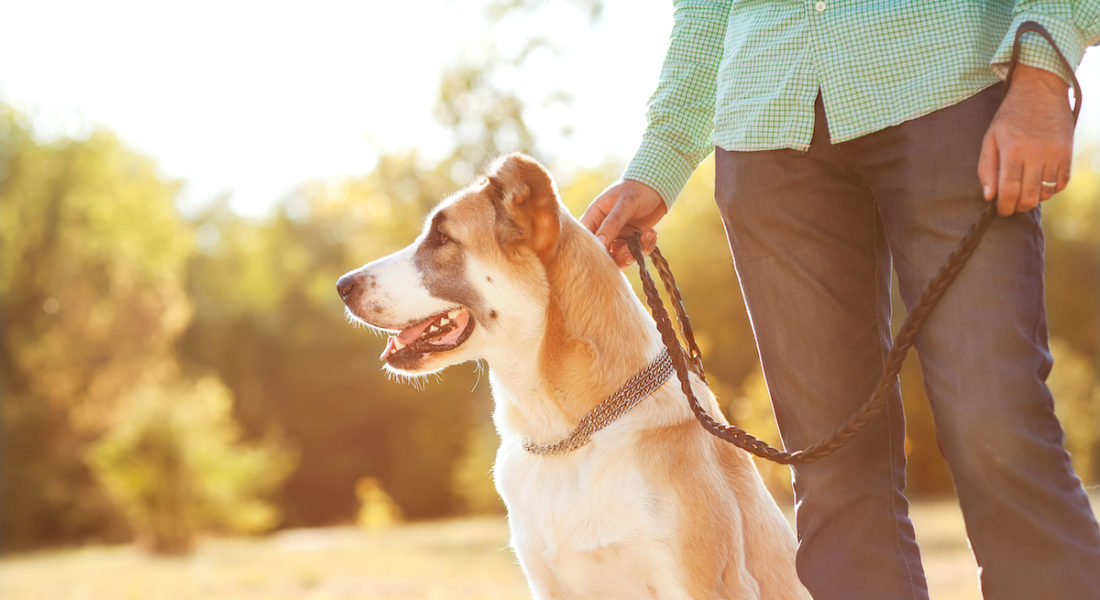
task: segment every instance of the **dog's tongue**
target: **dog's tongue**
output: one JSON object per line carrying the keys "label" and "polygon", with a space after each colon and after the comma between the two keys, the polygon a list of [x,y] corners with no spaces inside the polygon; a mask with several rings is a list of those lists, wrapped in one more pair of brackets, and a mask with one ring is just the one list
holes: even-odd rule
{"label": "dog's tongue", "polygon": [[397,336],[391,336],[391,338],[396,337],[396,340],[406,345],[410,344],[417,340],[423,333],[436,319],[436,317],[431,317],[401,331]]}
{"label": "dog's tongue", "polygon": [[[436,321],[437,317],[430,317],[401,331],[398,335],[388,337],[386,348],[380,356],[380,360],[384,360],[390,355],[398,351],[397,343],[400,342],[404,346],[412,344]],[[454,320],[455,325],[452,330],[440,338],[430,340],[431,344],[448,345],[456,342],[469,322],[469,313],[465,310],[461,310]]]}
{"label": "dog's tongue", "polygon": [[378,359],[385,361],[388,356],[393,353],[397,351],[395,341],[397,338],[397,336],[388,336],[387,344],[383,352]]}
{"label": "dog's tongue", "polygon": [[396,342],[400,342],[404,345],[408,345],[415,341],[434,321],[436,317],[431,317],[409,327],[403,330],[397,335],[388,337],[386,348],[380,356],[380,360],[384,360],[390,355],[398,350]]}

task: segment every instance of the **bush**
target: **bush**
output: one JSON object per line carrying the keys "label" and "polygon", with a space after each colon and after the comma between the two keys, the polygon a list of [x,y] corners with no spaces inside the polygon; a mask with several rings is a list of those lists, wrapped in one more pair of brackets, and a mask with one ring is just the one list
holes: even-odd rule
{"label": "bush", "polygon": [[279,523],[279,511],[264,498],[281,484],[296,465],[296,456],[275,441],[244,442],[232,414],[232,396],[217,378],[209,377],[192,382],[142,383],[125,399],[111,428],[92,447],[88,459],[92,470],[126,515],[141,545],[151,552],[169,554],[190,552],[199,530],[214,530],[248,534],[271,529]]}
{"label": "bush", "polygon": [[380,482],[373,477],[365,476],[357,480],[355,486],[356,495],[359,501],[359,507],[355,523],[362,528],[369,530],[386,528],[401,522],[403,518],[399,507],[384,489]]}

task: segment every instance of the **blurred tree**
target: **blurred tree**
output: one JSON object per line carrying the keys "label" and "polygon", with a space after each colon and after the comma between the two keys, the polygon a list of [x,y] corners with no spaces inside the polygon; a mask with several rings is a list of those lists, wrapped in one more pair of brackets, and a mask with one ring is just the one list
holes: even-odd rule
{"label": "blurred tree", "polygon": [[501,68],[502,62],[495,53],[488,53],[488,57],[477,63],[467,61],[452,66],[444,71],[434,112],[437,120],[451,131],[456,145],[447,160],[453,180],[466,182],[472,179],[478,169],[494,157],[513,151],[533,152],[534,139],[523,117],[524,104],[520,99],[517,89],[503,90],[493,83],[493,75]]}
{"label": "blurred tree", "polygon": [[[504,512],[505,507],[497,492],[492,477],[492,470],[499,444],[499,438],[489,419],[480,420],[475,417],[475,421],[482,421],[470,429],[464,450],[460,459],[454,467],[451,478],[451,484],[455,494],[460,499],[462,511],[472,514],[491,514]],[[489,415],[492,409],[487,403],[482,409],[482,415]]]}
{"label": "blurred tree", "polygon": [[1100,372],[1091,365],[1088,357],[1073,350],[1066,341],[1056,340],[1053,348],[1056,364],[1048,381],[1055,398],[1056,410],[1066,432],[1066,446],[1073,458],[1075,470],[1084,481],[1094,483],[1100,480],[1100,423]]}
{"label": "blurred tree", "polygon": [[359,502],[359,507],[355,523],[360,527],[369,530],[386,528],[401,522],[402,518],[401,510],[393,500],[385,491],[378,480],[365,475],[355,482],[355,492]]}
{"label": "blurred tree", "polygon": [[[542,0],[498,0],[487,6],[486,15],[495,30],[508,33],[471,43],[443,73],[434,109],[435,120],[448,129],[453,140],[453,149],[444,162],[452,180],[465,185],[490,159],[518,150],[546,160],[527,124],[532,109],[545,109],[569,104],[573,99],[551,84],[544,90],[537,90],[529,83],[521,92],[519,85],[539,57],[560,53],[560,46],[553,38],[525,33],[542,30],[530,25],[540,20],[545,10],[560,10],[564,3],[577,10],[580,21],[592,24],[602,19],[604,0],[575,0],[565,3]],[[533,102],[529,99],[540,92],[544,96]],[[560,133],[569,134],[568,125]]]}
{"label": "blurred tree", "polygon": [[108,432],[92,446],[88,459],[97,477],[123,509],[143,548],[158,554],[190,553],[199,531],[212,529],[230,533],[254,533],[269,530],[279,523],[279,512],[266,498],[294,468],[295,456],[278,441],[243,442],[231,412],[232,398],[227,388],[217,379],[209,376],[190,383],[165,373],[149,374],[127,395]]}
{"label": "blurred tree", "polygon": [[[5,550],[89,537],[121,538],[127,531],[116,502],[141,530],[158,532],[158,546],[173,544],[170,530],[213,524],[236,531],[274,523],[273,507],[257,503],[255,496],[271,487],[287,472],[286,459],[269,446],[236,445],[225,395],[207,374],[195,385],[176,374],[176,343],[193,313],[184,288],[185,268],[194,248],[191,228],[174,210],[178,184],[164,181],[151,161],[126,149],[111,133],[96,131],[86,138],[41,142],[13,110],[0,106],[0,245],[5,264],[0,276],[2,338],[0,342],[0,441],[3,445],[0,468],[4,498],[0,516]],[[156,497],[159,513],[134,499],[152,489],[168,491],[176,474],[181,487],[203,497],[183,495],[177,512],[170,509],[175,492]],[[93,460],[101,479],[113,493],[110,498],[92,475],[86,456],[91,446],[108,429]],[[218,454],[232,450],[230,459]]]}
{"label": "blurred tree", "polygon": [[216,205],[196,219],[199,249],[188,266],[188,287],[196,312],[179,348],[185,361],[197,370],[214,368],[237,398],[236,411],[244,426],[255,435],[275,426],[300,450],[302,460],[281,494],[288,525],[315,525],[354,521],[358,505],[354,483],[365,475],[376,479],[410,519],[459,512],[462,503],[450,487],[450,474],[466,442],[472,421],[488,416],[471,414],[473,405],[486,402],[487,386],[472,394],[477,375],[471,367],[453,367],[444,374],[410,385],[388,379],[376,357],[384,344],[348,323],[334,283],[345,272],[406,245],[414,239],[429,208],[457,188],[442,165],[426,164],[414,154],[384,157],[373,172],[364,178],[309,184],[284,201],[274,217],[261,221],[246,220]]}
{"label": "blurred tree", "polygon": [[178,217],[173,206],[177,185],[163,181],[150,161],[126,149],[110,134],[99,130],[84,139],[42,143],[12,109],[0,105],[0,247],[5,267],[0,272],[0,331],[0,392],[3,402],[0,425],[3,502],[0,519],[5,549],[93,534],[108,535],[120,520],[96,485],[81,458],[88,442],[104,429],[118,399],[151,364],[173,361],[173,342],[191,314],[182,284],[184,262],[191,248],[190,230]]}
{"label": "blurred tree", "polygon": [[[515,12],[522,12],[531,13],[551,3],[549,0],[496,0],[491,3],[488,11],[491,18],[499,20]],[[569,3],[584,12],[590,20],[596,21],[602,18],[606,2],[602,0],[569,0]]]}
{"label": "blurred tree", "polygon": [[1074,157],[1073,176],[1067,188],[1056,197],[1043,205],[1047,268],[1045,280],[1049,321],[1055,359],[1050,382],[1067,437],[1067,446],[1074,455],[1076,468],[1086,483],[1100,484],[1100,423],[1098,419],[1100,402],[1096,387],[1100,379],[1100,146],[1093,145],[1079,150]]}
{"label": "blurred tree", "polygon": [[1046,292],[1051,334],[1067,343],[1071,349],[1091,361],[1093,368],[1100,372],[1100,146],[1081,148],[1074,158],[1073,175],[1067,188],[1042,206],[1046,239],[1045,250],[1047,258]]}

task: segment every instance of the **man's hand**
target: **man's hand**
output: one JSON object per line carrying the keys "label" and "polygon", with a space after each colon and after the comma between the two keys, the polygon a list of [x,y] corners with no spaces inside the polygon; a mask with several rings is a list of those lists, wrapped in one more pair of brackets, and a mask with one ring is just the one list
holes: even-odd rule
{"label": "man's hand", "polygon": [[997,212],[1003,216],[1029,211],[1064,188],[1069,181],[1074,124],[1068,104],[1067,85],[1058,75],[1042,69],[1019,64],[1014,71],[1009,89],[984,138],[978,162],[978,174],[986,201],[997,200]]}
{"label": "man's hand", "polygon": [[636,231],[642,232],[642,249],[647,256],[656,245],[656,233],[653,227],[667,212],[667,207],[658,193],[645,184],[630,180],[622,180],[605,189],[589,206],[579,221],[595,234],[621,268],[634,262],[628,248],[623,240]]}

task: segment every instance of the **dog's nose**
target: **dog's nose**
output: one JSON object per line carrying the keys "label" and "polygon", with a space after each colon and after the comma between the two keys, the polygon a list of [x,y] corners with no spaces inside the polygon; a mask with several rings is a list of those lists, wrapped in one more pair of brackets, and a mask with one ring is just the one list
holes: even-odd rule
{"label": "dog's nose", "polygon": [[351,275],[343,275],[338,281],[336,287],[339,295],[342,300],[346,300],[348,297],[354,290],[356,283],[355,278]]}

